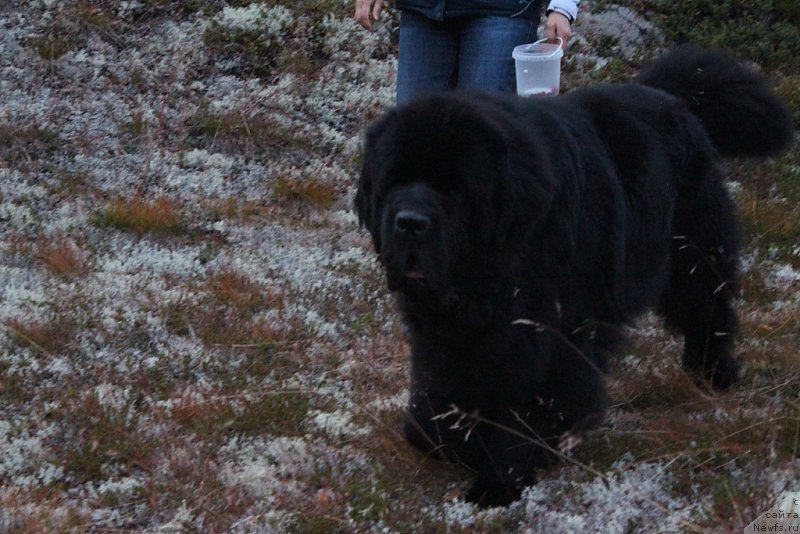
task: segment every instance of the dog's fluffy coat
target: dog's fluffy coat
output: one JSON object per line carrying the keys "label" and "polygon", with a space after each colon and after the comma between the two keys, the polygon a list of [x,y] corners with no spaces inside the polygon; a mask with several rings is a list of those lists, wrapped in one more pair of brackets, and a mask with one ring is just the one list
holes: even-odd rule
{"label": "dog's fluffy coat", "polygon": [[766,88],[764,80],[723,52],[686,46],[671,52],[644,70],[633,83],[592,87],[557,97],[526,99],[510,96],[443,94],[424,98],[390,111],[368,130],[364,163],[356,197],[357,214],[370,233],[409,331],[412,351],[410,404],[404,433],[415,447],[465,464],[479,473],[466,499],[484,505],[505,504],[517,498],[524,487],[534,482],[534,468],[549,465],[561,434],[595,425],[604,409],[603,371],[618,340],[618,328],[648,308],[655,308],[686,339],[682,365],[720,390],[736,381],[738,366],[731,353],[737,322],[731,303],[737,289],[737,258],[740,246],[733,205],[714,160],[717,154],[766,156],[781,152],[792,139],[792,127],[787,109]]}

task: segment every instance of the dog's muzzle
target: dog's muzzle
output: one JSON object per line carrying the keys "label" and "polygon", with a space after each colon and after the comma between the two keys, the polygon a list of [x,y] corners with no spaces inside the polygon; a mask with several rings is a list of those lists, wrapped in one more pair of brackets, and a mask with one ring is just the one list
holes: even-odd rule
{"label": "dog's muzzle", "polygon": [[409,284],[415,285],[428,279],[430,274],[425,267],[423,258],[428,244],[433,232],[433,221],[431,216],[414,209],[401,209],[388,221],[389,231],[392,237],[386,241],[392,244],[384,248],[384,263],[387,269],[387,274],[390,290],[399,290],[408,289]]}

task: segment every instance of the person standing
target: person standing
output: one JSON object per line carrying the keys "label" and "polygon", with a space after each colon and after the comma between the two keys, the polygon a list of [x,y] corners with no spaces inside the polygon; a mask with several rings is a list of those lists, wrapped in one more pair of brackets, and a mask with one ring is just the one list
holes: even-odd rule
{"label": "person standing", "polygon": [[[515,46],[536,41],[536,35],[540,20],[543,0],[396,0],[395,5],[401,10],[397,83],[397,103],[402,104],[424,93],[447,89],[474,91],[514,91],[516,82],[514,62],[510,54]],[[546,11],[545,36],[551,42],[561,39],[562,47],[566,47],[571,35],[571,25],[577,15],[580,0],[549,0]],[[366,29],[372,31],[382,11],[384,0],[356,0],[354,18]]]}

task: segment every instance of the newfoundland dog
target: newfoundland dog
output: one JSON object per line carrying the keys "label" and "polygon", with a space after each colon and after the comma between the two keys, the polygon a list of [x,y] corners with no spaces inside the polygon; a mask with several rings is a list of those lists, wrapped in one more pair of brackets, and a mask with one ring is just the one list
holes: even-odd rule
{"label": "newfoundland dog", "polygon": [[651,307],[684,337],[683,367],[720,390],[735,382],[739,366],[731,353],[738,322],[731,304],[737,290],[737,265],[740,243],[732,202],[714,158],[718,156],[767,156],[779,153],[792,141],[793,129],[788,109],[768,91],[764,79],[724,52],[685,46],[670,52],[643,70],[632,83],[585,88],[562,96],[530,98],[449,93],[429,96],[389,111],[367,131],[363,166],[355,201],[359,218],[369,231],[411,338],[411,382],[405,436],[417,448],[475,469],[478,477],[465,499],[483,506],[504,505],[518,498],[523,488],[534,482],[534,469],[549,465],[557,455],[560,436],[591,427],[600,420],[606,401],[603,383],[608,357],[618,344],[620,327]]}

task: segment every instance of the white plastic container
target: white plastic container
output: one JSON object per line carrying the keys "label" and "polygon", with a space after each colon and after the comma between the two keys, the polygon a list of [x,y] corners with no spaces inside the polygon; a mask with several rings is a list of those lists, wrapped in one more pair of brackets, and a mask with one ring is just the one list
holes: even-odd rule
{"label": "white plastic container", "polygon": [[559,94],[560,78],[560,64],[563,53],[561,45],[563,41],[559,38],[559,44],[548,43],[546,38],[534,43],[521,45],[514,48],[512,54],[515,61],[517,89],[517,94],[521,96],[536,96],[555,95]]}

